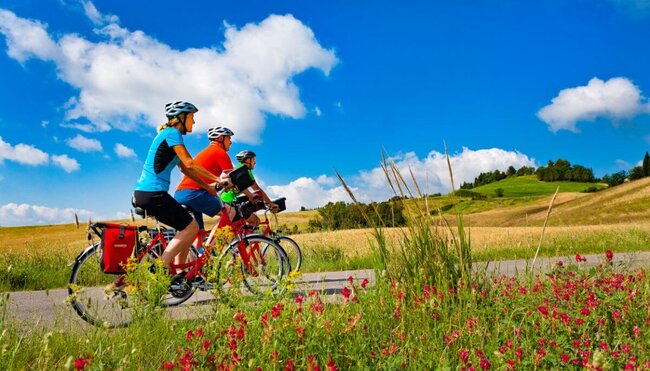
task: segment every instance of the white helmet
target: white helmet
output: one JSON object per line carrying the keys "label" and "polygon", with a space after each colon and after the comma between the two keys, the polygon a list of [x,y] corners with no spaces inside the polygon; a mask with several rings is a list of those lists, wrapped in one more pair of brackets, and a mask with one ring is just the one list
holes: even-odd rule
{"label": "white helmet", "polygon": [[215,141],[218,137],[223,136],[234,136],[234,133],[229,129],[225,127],[215,127],[208,129],[208,137],[210,141]]}

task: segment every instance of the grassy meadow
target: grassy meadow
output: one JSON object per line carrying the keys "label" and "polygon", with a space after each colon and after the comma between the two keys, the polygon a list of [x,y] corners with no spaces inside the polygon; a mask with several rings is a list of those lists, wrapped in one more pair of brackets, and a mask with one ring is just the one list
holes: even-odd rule
{"label": "grassy meadow", "polygon": [[[616,252],[648,250],[650,243],[650,179],[646,178],[594,193],[574,193],[581,185],[575,185],[560,193],[555,202],[540,252],[544,256],[601,253],[608,249]],[[440,223],[435,214],[446,204],[452,201],[455,205],[443,213],[451,224],[455,223],[454,214],[463,213],[476,260],[532,258],[538,244],[550,197],[538,194],[518,197],[491,197],[485,200],[474,200],[451,196],[431,197],[425,200],[406,200],[407,205],[429,211],[435,223]],[[66,264],[88,245],[83,224],[79,229],[72,225],[18,227],[0,227],[0,291],[61,288],[66,286],[69,274]],[[303,248],[303,270],[307,272],[367,268],[372,268],[371,250],[368,243],[372,231],[360,229],[299,234],[292,236]],[[317,216],[316,209],[302,212],[285,212],[277,215],[277,221],[272,219],[273,224],[304,230],[309,220]],[[535,180],[529,176],[516,182],[506,179],[495,183],[508,192],[517,193],[516,188]],[[386,228],[386,236],[395,239],[402,238],[404,229]],[[526,186],[529,192],[546,192],[544,186]],[[207,218],[208,227],[215,221]]]}

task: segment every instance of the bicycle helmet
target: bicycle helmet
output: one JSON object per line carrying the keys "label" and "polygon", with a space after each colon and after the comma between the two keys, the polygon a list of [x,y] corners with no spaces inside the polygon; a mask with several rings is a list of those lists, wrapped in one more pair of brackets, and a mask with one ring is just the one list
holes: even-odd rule
{"label": "bicycle helmet", "polygon": [[223,136],[234,136],[234,133],[229,129],[225,127],[215,127],[208,129],[208,137],[210,141],[215,141],[218,137]]}
{"label": "bicycle helmet", "polygon": [[243,163],[246,159],[256,157],[256,154],[252,151],[248,150],[244,150],[236,154],[236,158],[238,162]]}
{"label": "bicycle helmet", "polygon": [[183,113],[194,113],[199,110],[191,103],[183,101],[176,101],[176,102],[165,104],[165,113],[168,119],[175,117]]}

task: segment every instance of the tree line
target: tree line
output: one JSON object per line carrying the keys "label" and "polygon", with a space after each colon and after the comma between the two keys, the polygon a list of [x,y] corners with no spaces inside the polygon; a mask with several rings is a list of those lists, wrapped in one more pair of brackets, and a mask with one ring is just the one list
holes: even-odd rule
{"label": "tree line", "polygon": [[[348,204],[342,201],[334,202],[330,202],[318,209],[318,213],[317,217],[308,221],[308,231],[335,230],[344,229],[367,228],[373,225],[381,225],[382,223],[387,226],[405,226],[406,220],[403,211],[403,203],[390,201],[367,204]],[[368,220],[364,217],[363,213],[368,216],[372,225],[369,225]]]}

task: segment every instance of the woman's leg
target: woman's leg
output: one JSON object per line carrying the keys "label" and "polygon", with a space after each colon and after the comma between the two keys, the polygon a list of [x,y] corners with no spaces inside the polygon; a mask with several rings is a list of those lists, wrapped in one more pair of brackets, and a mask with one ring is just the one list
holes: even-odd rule
{"label": "woman's leg", "polygon": [[176,233],[175,237],[170,241],[162,255],[161,258],[165,267],[169,267],[172,260],[177,264],[186,262],[190,247],[199,230],[198,225],[194,219],[185,229],[184,229]]}

